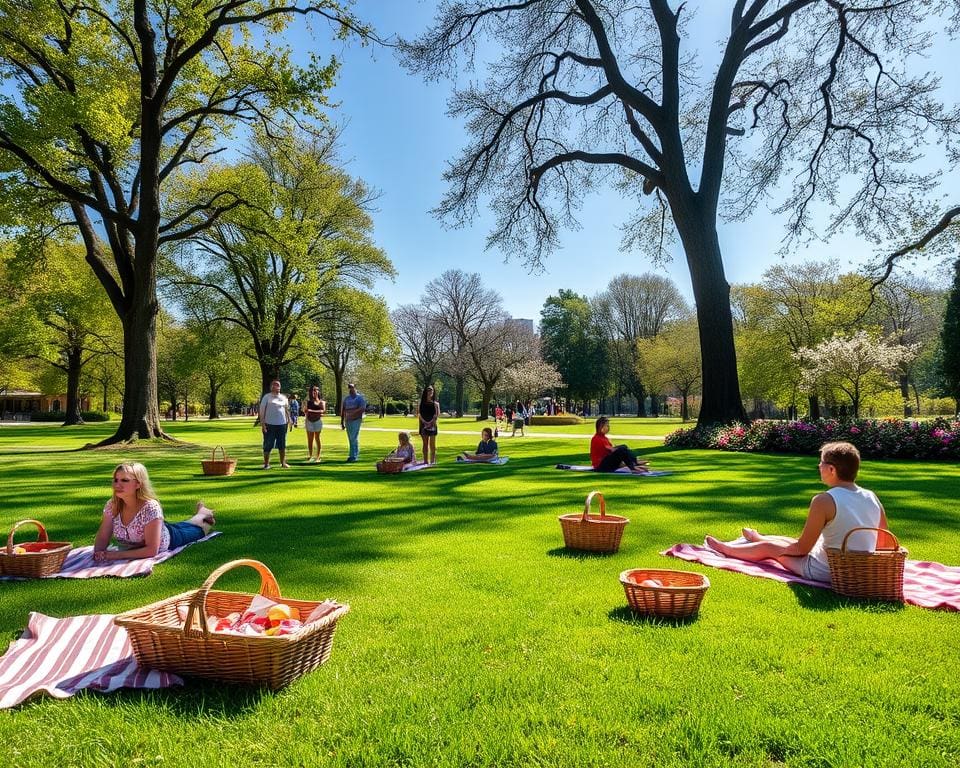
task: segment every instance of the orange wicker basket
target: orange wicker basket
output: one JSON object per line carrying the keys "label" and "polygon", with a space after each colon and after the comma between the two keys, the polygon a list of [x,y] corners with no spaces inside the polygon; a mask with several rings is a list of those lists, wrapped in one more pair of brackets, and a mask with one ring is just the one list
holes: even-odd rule
{"label": "orange wicker basket", "polygon": [[627,600],[631,609],[640,614],[668,618],[685,618],[695,615],[710,584],[706,577],[698,573],[665,569],[630,569],[620,573],[620,581],[624,588]]}
{"label": "orange wicker basket", "polygon": [[[323,601],[310,601],[281,597],[276,579],[267,566],[257,560],[241,559],[224,564],[212,572],[201,587],[117,616],[114,623],[126,628],[139,666],[229,682],[263,685],[278,690],[323,664],[331,653],[334,630],[339,619],[349,611],[349,606],[335,604],[331,612],[305,625],[294,634],[282,636],[249,636],[210,632],[207,625],[208,612],[219,616],[245,611],[255,595],[211,590],[214,584],[224,573],[241,566],[249,566],[261,575],[260,594],[298,609],[301,616],[307,617]],[[178,608],[186,609],[186,620],[181,622]]]}
{"label": "orange wicker basket", "polygon": [[404,459],[388,457],[377,463],[377,472],[385,474],[397,474],[403,471],[405,464]]}
{"label": "orange wicker basket", "polygon": [[[565,546],[570,549],[606,553],[614,553],[618,551],[625,526],[630,522],[626,517],[606,514],[604,496],[598,491],[593,491],[587,496],[582,514],[567,514],[559,517],[564,539]],[[594,497],[599,497],[600,515],[591,514],[591,505]]]}
{"label": "orange wicker basket", "polygon": [[[905,562],[908,552],[901,546],[893,533],[886,529],[876,528],[853,528],[844,537],[840,549],[828,548],[827,553],[832,585],[835,591],[846,596],[899,602],[903,602],[903,579]],[[847,541],[854,532],[864,530],[877,531],[877,546],[874,552],[847,550]]]}
{"label": "orange wicker basket", "polygon": [[[237,459],[231,459],[227,456],[223,447],[219,445],[213,448],[210,460],[201,460],[204,475],[219,476],[228,476],[233,474],[237,463]],[[221,459],[216,459],[216,453],[219,448],[221,455]]]}
{"label": "orange wicker basket", "polygon": [[[5,549],[0,549],[0,575],[27,578],[40,578],[54,575],[59,572],[73,545],[69,542],[51,542],[42,523],[36,520],[28,519],[17,522],[10,531]],[[38,541],[22,543],[18,545],[14,545],[14,535],[18,528],[26,524],[32,524],[38,528]],[[15,555],[15,546],[25,551]]]}

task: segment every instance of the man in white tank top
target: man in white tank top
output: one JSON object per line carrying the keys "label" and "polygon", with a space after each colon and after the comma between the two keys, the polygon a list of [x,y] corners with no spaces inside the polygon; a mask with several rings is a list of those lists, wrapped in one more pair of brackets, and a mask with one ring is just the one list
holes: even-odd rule
{"label": "man in white tank top", "polygon": [[[826,548],[840,548],[844,538],[853,528],[864,527],[888,528],[886,514],[875,493],[856,485],[855,481],[860,465],[860,456],[856,446],[846,442],[826,443],[821,449],[819,469],[821,480],[828,487],[827,491],[816,495],[811,502],[807,519],[799,539],[785,536],[763,535],[750,528],[743,528],[744,542],[726,543],[707,535],[705,544],[723,555],[749,561],[775,560],[792,572],[809,579],[830,582]],[[848,549],[872,552],[876,546],[876,532],[861,531],[852,535],[847,544]]]}

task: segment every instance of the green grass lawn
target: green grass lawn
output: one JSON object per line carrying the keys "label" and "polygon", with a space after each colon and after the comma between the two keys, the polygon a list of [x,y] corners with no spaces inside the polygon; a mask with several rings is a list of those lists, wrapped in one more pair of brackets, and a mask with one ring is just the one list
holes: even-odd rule
{"label": "green grass lawn", "polygon": [[[657,552],[679,541],[700,542],[706,532],[732,538],[743,523],[787,533],[798,532],[817,484],[816,458],[666,450],[655,441],[632,441],[672,476],[655,479],[589,476],[552,470],[553,463],[587,461],[584,438],[504,438],[500,449],[512,459],[505,467],[456,465],[452,457],[477,437],[440,434],[440,467],[401,476],[377,476],[370,465],[396,443],[393,431],[414,422],[397,417],[367,422],[387,430],[361,433],[361,462],[347,465],[345,435],[328,420],[322,465],[305,465],[304,431],[292,433],[291,470],[260,471],[258,433],[248,419],[168,425],[189,446],[108,451],[72,451],[111,433],[110,425],[0,427],[0,529],[28,516],[42,519],[56,539],[91,542],[117,461],[132,458],[146,463],[170,520],[186,516],[199,497],[217,511],[222,536],[184,552],[143,579],[0,583],[0,646],[15,638],[32,610],[54,615],[122,611],[199,585],[218,564],[240,557],[257,557],[273,569],[286,596],[339,599],[353,608],[337,629],[332,657],[325,666],[279,693],[200,682],[164,691],[80,695],[64,702],[41,698],[0,714],[0,765],[660,766],[955,766],[960,764],[960,615],[864,603],[660,557]],[[869,461],[860,480],[880,494],[895,530],[913,557],[959,564],[960,470],[956,464]],[[635,619],[626,608],[618,573],[642,565],[706,572],[712,583],[697,620],[680,625]],[[620,552],[607,558],[565,552],[556,515],[578,511],[594,487],[604,492],[610,512],[630,517]],[[199,463],[217,443],[240,461],[233,478],[203,477]],[[647,434],[668,420],[616,420],[614,434]],[[254,571],[236,571],[219,582],[226,589],[256,590]],[[449,421],[446,428],[480,432],[476,421]],[[568,433],[576,428],[536,428],[530,431]]]}

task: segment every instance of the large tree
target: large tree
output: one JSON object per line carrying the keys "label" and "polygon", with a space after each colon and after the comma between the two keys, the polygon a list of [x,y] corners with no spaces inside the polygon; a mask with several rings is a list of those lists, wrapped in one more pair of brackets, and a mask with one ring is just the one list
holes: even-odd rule
{"label": "large tree", "polygon": [[180,199],[193,200],[198,186],[218,189],[244,188],[248,204],[221,215],[218,221],[193,235],[179,254],[171,280],[183,303],[208,305],[204,312],[210,319],[232,323],[247,333],[261,371],[262,389],[265,393],[290,361],[314,352],[312,330],[333,294],[346,285],[370,288],[376,278],[394,276],[392,264],[372,240],[373,222],[369,211],[374,195],[366,184],[347,175],[335,164],[335,134],[322,141],[305,141],[291,137],[268,137],[261,134],[252,149],[250,161],[218,170],[178,191]]}
{"label": "large tree", "polygon": [[156,341],[158,249],[193,235],[242,203],[242,189],[199,194],[190,207],[171,215],[165,205],[166,192],[184,169],[201,165],[225,148],[238,124],[272,125],[280,118],[298,119],[303,127],[318,113],[336,72],[336,62],[297,67],[279,34],[296,18],[311,16],[328,20],[341,36],[356,25],[335,0],[151,0],[89,0],[79,3],[44,0],[0,0],[0,69],[4,94],[0,99],[0,152],[4,171],[16,183],[38,187],[66,204],[86,246],[86,260],[105,289],[124,329],[124,407],[121,421],[110,442],[162,436],[157,401]]}
{"label": "large tree", "polygon": [[[689,4],[655,0],[526,0],[511,2],[443,2],[435,26],[405,48],[407,66],[430,77],[457,76],[489,54],[488,78],[471,79],[452,99],[451,112],[465,121],[472,140],[446,174],[451,188],[437,211],[457,224],[472,218],[480,202],[490,198],[497,220],[489,241],[536,263],[559,242],[558,228],[573,223],[583,192],[615,177],[638,202],[638,212],[627,233],[626,245],[648,241],[661,256],[671,225],[679,236],[691,277],[698,315],[704,392],[700,423],[742,418],[730,303],[717,227],[719,215],[746,218],[768,194],[787,190],[780,210],[789,213],[790,236],[801,239],[852,224],[873,241],[900,235],[906,214],[936,181],[936,172],[914,171],[920,148],[957,130],[957,114],[936,102],[937,78],[910,72],[917,55],[927,49],[938,25],[928,17],[955,7],[949,1],[731,0],[717,65],[699,65],[709,75],[699,78],[696,49],[685,50]],[[821,201],[828,202],[831,220],[821,228],[812,215]],[[643,193],[653,194],[653,206],[641,203]]]}
{"label": "large tree", "polygon": [[541,311],[540,329],[541,349],[544,360],[555,366],[564,381],[567,397],[574,400],[584,401],[603,395],[608,378],[609,358],[605,338],[598,328],[594,312],[588,299],[569,290],[561,289],[557,295],[548,297]]}
{"label": "large tree", "polygon": [[415,375],[417,385],[421,390],[435,381],[436,375],[444,366],[446,328],[436,320],[424,304],[419,305],[402,305],[392,312],[391,318],[401,349],[402,360],[410,366]]}

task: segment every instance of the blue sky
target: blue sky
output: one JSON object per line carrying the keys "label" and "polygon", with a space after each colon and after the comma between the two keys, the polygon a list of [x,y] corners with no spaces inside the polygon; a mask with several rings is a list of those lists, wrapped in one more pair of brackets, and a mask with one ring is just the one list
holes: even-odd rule
{"label": "blue sky", "polygon": [[[639,254],[620,252],[621,226],[629,210],[613,189],[600,190],[587,199],[579,217],[583,228],[563,234],[563,247],[547,259],[544,272],[531,274],[519,260],[506,260],[501,252],[484,250],[490,220],[482,213],[470,228],[449,231],[429,213],[444,193],[442,175],[447,161],[456,156],[467,139],[461,126],[446,114],[450,83],[427,83],[403,70],[389,50],[353,45],[332,48],[344,65],[332,98],[340,104],[333,117],[344,124],[341,153],[349,171],[380,191],[375,218],[375,239],[393,261],[399,275],[393,282],[382,281],[375,287],[391,307],[417,301],[425,284],[448,268],[482,273],[486,284],[499,292],[512,316],[538,319],[545,298],[565,287],[590,296],[602,290],[615,274],[653,272],[669,276],[691,300],[690,280],[682,253],[678,249],[671,263],[657,268]],[[746,223],[722,225],[720,233],[728,281],[732,283],[756,281],[767,267],[781,260],[776,253],[783,235],[782,222],[767,211],[760,210]],[[358,0],[354,8],[360,17],[373,24],[381,35],[415,36],[431,22],[436,4],[430,0]],[[850,236],[829,244],[803,249],[787,258],[787,263],[836,257],[844,268],[852,268],[873,254]],[[717,51],[715,31],[728,25],[728,3],[703,3],[692,37],[703,51]],[[316,44],[327,51],[328,31],[318,26]],[[299,34],[290,37],[295,48],[306,45],[308,39]],[[958,86],[951,84],[953,99],[958,96]]]}

